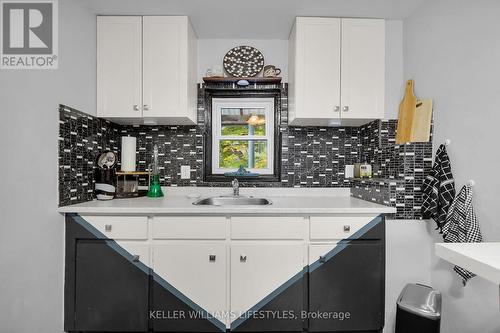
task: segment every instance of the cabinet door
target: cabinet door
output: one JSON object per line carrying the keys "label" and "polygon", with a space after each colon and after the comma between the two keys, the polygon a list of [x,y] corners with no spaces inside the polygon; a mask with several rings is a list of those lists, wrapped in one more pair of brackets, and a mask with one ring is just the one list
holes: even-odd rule
{"label": "cabinet door", "polygon": [[216,332],[225,331],[226,325],[224,316],[227,312],[226,285],[227,278],[226,255],[227,248],[225,242],[217,242],[183,241],[154,245],[152,255],[154,278],[152,294],[153,327],[155,331],[174,332]]}
{"label": "cabinet door", "polygon": [[[194,33],[191,28],[188,18],[184,16],[144,16],[143,21],[143,98],[144,107],[143,116],[147,118],[171,118],[173,123],[183,124],[183,119],[193,116],[189,114],[188,95],[189,91],[196,88],[196,83],[189,80],[188,70],[192,67],[190,60],[193,55],[189,53],[196,53],[196,49],[192,49],[190,43],[194,38]],[[197,118],[192,117],[192,125]],[[188,88],[188,84],[193,86]]]}
{"label": "cabinet door", "polygon": [[[76,244],[75,307],[75,331],[102,331],[115,332],[148,331],[148,316],[149,272],[145,271],[128,258],[118,253],[108,245],[106,240],[78,240]],[[142,262],[148,262],[149,245],[130,245],[126,249],[134,249]]]}
{"label": "cabinet door", "polygon": [[142,98],[142,18],[129,16],[115,17],[97,16],[97,115],[101,117],[116,118],[142,118],[141,106]]}
{"label": "cabinet door", "polygon": [[282,244],[262,242],[233,242],[231,246],[231,313],[237,317],[232,318],[231,331],[263,332],[268,331],[281,331],[285,332],[302,331],[303,327],[301,315],[304,299],[304,281],[302,272],[304,268],[304,245],[300,243],[292,243]]}
{"label": "cabinet door", "polygon": [[385,112],[384,108],[385,102],[385,21],[378,19],[342,19],[342,71],[341,88],[342,118],[355,119],[369,119],[384,118]]}
{"label": "cabinet door", "polygon": [[328,245],[309,245],[309,314],[317,313],[323,316],[309,317],[309,332],[339,331],[378,330],[382,329],[384,322],[384,256],[383,245],[381,241],[343,241],[336,244]]}
{"label": "cabinet door", "polygon": [[290,119],[292,124],[296,123],[300,125],[300,118],[308,118],[308,124],[315,125],[328,125],[331,119],[340,118],[340,80],[341,74],[340,70],[341,40],[340,19],[332,18],[297,18],[295,30],[296,39],[295,50],[295,64],[290,64],[295,66],[294,80],[295,102],[295,111],[291,113],[298,119]]}

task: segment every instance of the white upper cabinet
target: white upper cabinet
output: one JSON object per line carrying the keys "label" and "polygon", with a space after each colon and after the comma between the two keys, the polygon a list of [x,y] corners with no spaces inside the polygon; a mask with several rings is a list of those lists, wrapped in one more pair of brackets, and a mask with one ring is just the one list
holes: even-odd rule
{"label": "white upper cabinet", "polygon": [[197,65],[197,40],[188,18],[184,16],[173,17],[163,16],[144,16],[143,21],[143,102],[144,106],[143,117],[156,119],[171,118],[171,124],[188,125],[196,123],[197,97],[196,73]]}
{"label": "white upper cabinet", "polygon": [[[296,125],[327,125],[334,115],[340,116],[340,81],[341,69],[340,65],[341,55],[340,49],[341,37],[341,20],[328,18],[303,18],[298,18],[294,27],[294,40],[290,45],[289,55],[290,59],[290,67],[294,67],[293,79],[289,78],[291,92],[290,97],[294,106],[291,113],[291,118]],[[310,120],[303,123],[306,118]]]}
{"label": "white upper cabinet", "polygon": [[107,17],[97,16],[97,110],[98,116],[113,118],[114,117],[141,117],[142,89],[141,85],[142,75],[142,17]]}
{"label": "white upper cabinet", "polygon": [[384,117],[385,85],[385,21],[378,19],[350,19],[328,18],[298,17],[291,32],[289,43],[289,121],[291,125],[308,126],[359,125],[375,119]]}
{"label": "white upper cabinet", "polygon": [[[341,90],[342,118],[356,120],[384,118],[385,112],[385,21],[374,19],[342,19]],[[356,121],[351,121],[356,125]]]}
{"label": "white upper cabinet", "polygon": [[[158,124],[191,125],[196,124],[197,96],[197,40],[188,18],[184,16],[107,17],[106,17],[100,16],[98,22],[98,116],[110,118],[121,124]],[[124,26],[115,24],[122,21],[135,22]],[[132,96],[138,100],[131,104]],[[111,88],[112,94],[107,93]]]}

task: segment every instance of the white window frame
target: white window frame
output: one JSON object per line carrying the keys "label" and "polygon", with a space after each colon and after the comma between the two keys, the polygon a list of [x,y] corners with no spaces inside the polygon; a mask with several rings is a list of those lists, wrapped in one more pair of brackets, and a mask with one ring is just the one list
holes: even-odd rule
{"label": "white window frame", "polygon": [[[251,168],[246,170],[263,175],[274,175],[274,139],[275,135],[274,120],[274,115],[275,111],[273,98],[212,98],[212,174],[219,175],[229,172],[233,172],[237,169],[219,168],[220,153],[219,150],[221,140],[234,140],[245,141],[251,139],[255,141],[268,141],[267,152],[267,158],[268,164],[266,169],[259,169]],[[266,122],[265,136],[221,136],[221,111],[226,108],[251,108],[264,109]]]}

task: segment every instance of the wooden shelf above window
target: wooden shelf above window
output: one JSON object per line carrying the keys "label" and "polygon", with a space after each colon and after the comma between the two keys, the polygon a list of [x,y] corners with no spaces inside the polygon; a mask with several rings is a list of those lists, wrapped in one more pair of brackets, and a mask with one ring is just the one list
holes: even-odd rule
{"label": "wooden shelf above window", "polygon": [[250,84],[254,83],[275,84],[280,84],[282,80],[282,77],[203,77],[203,81],[206,83],[235,83],[241,80],[247,80]]}

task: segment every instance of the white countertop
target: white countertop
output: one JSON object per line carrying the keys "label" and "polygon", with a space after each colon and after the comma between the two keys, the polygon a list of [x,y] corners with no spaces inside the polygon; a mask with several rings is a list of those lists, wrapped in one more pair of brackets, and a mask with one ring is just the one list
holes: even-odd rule
{"label": "white countertop", "polygon": [[435,251],[437,256],[470,271],[475,274],[500,285],[500,242],[486,242],[484,243],[439,243],[435,244]]}
{"label": "white countertop", "polygon": [[[61,207],[57,210],[62,213],[101,214],[184,214],[195,215],[200,214],[204,215],[209,214],[278,214],[282,215],[313,214],[372,214],[395,213],[395,208],[373,203],[349,196],[349,189],[341,188],[315,188],[311,189],[293,188],[240,188],[240,195],[250,195],[256,197],[263,197],[272,201],[272,205],[260,206],[198,206],[191,204],[200,198],[230,194],[232,190],[228,188],[174,187],[164,187],[165,198],[149,198],[145,197],[126,199],[116,199],[109,201],[94,201]],[[195,193],[199,198],[192,198]]]}

